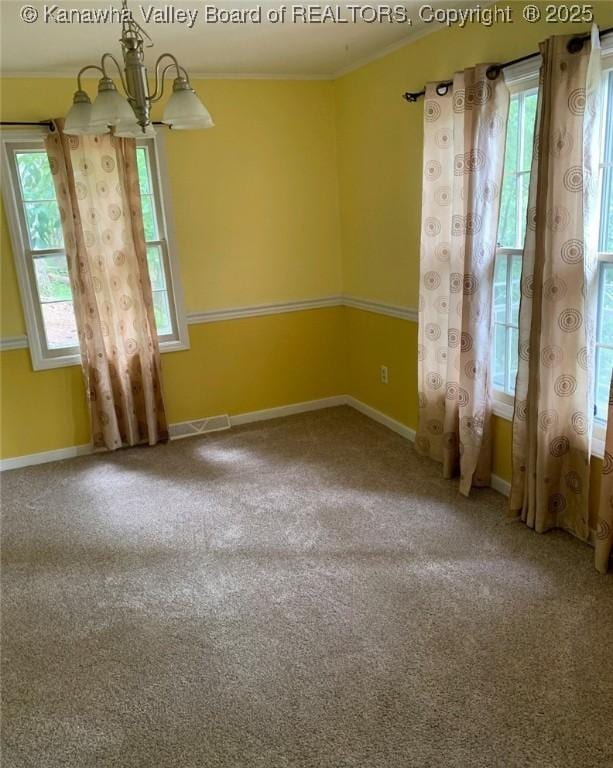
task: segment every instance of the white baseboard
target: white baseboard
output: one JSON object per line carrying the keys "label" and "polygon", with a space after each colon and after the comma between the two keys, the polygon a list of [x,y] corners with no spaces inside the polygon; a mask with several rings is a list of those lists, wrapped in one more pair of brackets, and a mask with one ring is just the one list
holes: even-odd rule
{"label": "white baseboard", "polygon": [[[368,417],[378,422],[404,437],[414,443],[416,433],[415,430],[409,427],[364,403],[351,396],[346,396],[346,404],[352,407]],[[494,490],[509,498],[511,486],[509,482],[496,475],[492,475],[490,485]]]}
{"label": "white baseboard", "polygon": [[76,457],[90,454],[94,450],[92,444],[83,444],[54,450],[24,455],[0,460],[0,472],[8,470],[47,463]]}
{"label": "white baseboard", "polygon": [[[415,440],[415,430],[407,426],[378,410],[349,395],[339,395],[244,413],[230,416],[230,425],[234,426],[273,419],[338,406],[347,405],[412,442]],[[35,465],[91,454],[95,450],[91,444],[86,444],[49,451],[31,454],[0,460],[0,472]],[[510,496],[510,484],[496,475],[492,475],[491,487],[505,496]]]}
{"label": "white baseboard", "polygon": [[490,486],[495,490],[505,496],[510,498],[511,488],[511,484],[499,476],[492,473],[491,478]]}
{"label": "white baseboard", "polygon": [[339,406],[347,404],[348,400],[347,395],[341,395],[307,401],[240,414],[230,416],[231,426],[237,426],[248,423],[274,419],[306,412],[318,410],[326,408]]}
{"label": "white baseboard", "polygon": [[412,442],[415,442],[415,430],[388,416],[382,412],[362,402],[351,396],[345,396],[345,403],[371,419],[378,422]]}
{"label": "white baseboard", "polygon": [[[236,426],[247,423],[268,420],[311,411],[348,404],[347,396],[341,395],[281,406],[230,416],[230,422],[232,426]],[[67,459],[90,454],[95,450],[91,443],[43,452],[30,454],[0,460],[0,472],[9,470]],[[175,425],[171,423],[171,428]]]}

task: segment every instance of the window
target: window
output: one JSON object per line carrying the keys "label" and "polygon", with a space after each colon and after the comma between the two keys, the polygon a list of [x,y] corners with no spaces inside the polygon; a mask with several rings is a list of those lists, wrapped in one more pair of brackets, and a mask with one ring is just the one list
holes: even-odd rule
{"label": "window", "polygon": [[[59,212],[42,133],[30,131],[26,133],[8,132],[2,136],[4,169],[6,182],[3,187],[27,328],[33,367],[39,369],[78,363],[80,359],[76,326]],[[162,195],[157,139],[137,140],[137,161],[148,262],[158,336],[162,351],[188,348],[185,317],[180,300],[178,275],[170,256],[166,223],[168,218]]]}
{"label": "window", "polygon": [[[493,292],[493,334],[492,365],[495,394],[501,415],[511,415],[505,404],[512,404],[518,363],[518,325],[521,275],[521,260],[526,224],[527,202],[538,93],[531,80],[526,84],[512,88],[507,133]],[[600,436],[607,416],[611,371],[613,367],[613,70],[604,71],[602,88],[603,106],[600,185],[600,220],[598,294],[595,363],[595,402],[596,434]],[[612,65],[611,54],[603,58],[603,70]]]}
{"label": "window", "polygon": [[493,295],[494,340],[493,345],[493,386],[511,398],[514,392],[518,363],[518,324],[523,243],[525,234],[527,205],[538,92],[534,87],[513,94],[510,101],[504,167],[494,278]]}
{"label": "window", "polygon": [[613,365],[613,70],[607,73],[603,90],[603,136],[600,178],[600,221],[599,244],[599,270],[595,370],[595,419],[603,423],[607,419],[610,382]]}

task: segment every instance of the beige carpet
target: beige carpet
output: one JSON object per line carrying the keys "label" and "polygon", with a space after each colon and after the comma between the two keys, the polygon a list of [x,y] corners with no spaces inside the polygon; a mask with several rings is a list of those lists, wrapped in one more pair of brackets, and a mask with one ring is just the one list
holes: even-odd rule
{"label": "beige carpet", "polygon": [[452,483],[440,480],[438,466],[417,456],[407,441],[345,407],[253,425],[151,449],[134,449],[9,472],[3,476],[3,768],[141,768],[355,768],[611,767],[613,746],[613,579],[595,574],[591,549],[561,532],[540,536],[504,516],[505,500],[489,489],[463,500]]}

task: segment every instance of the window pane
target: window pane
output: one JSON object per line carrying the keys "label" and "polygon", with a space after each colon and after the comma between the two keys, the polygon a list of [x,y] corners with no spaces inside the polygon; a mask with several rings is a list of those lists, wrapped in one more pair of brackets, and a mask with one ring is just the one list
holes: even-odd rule
{"label": "window pane", "polygon": [[71,290],[67,264],[64,254],[53,255],[40,257],[34,259],[34,266],[38,288],[39,295],[41,302],[45,302],[67,300],[72,300]]}
{"label": "window pane", "polygon": [[503,247],[515,247],[517,235],[517,163],[519,139],[519,101],[518,96],[513,96],[510,103],[507,130],[504,165],[504,170],[498,233],[498,244]]}
{"label": "window pane", "polygon": [[151,189],[148,164],[147,151],[145,147],[137,147],[137,163],[139,182],[141,194],[145,195],[147,194],[151,194]]}
{"label": "window pane", "polygon": [[24,206],[30,243],[32,250],[56,248],[63,248],[63,237],[58,206],[56,202],[25,202]]}
{"label": "window pane", "polygon": [[496,324],[494,334],[494,363],[493,382],[495,387],[504,391],[505,385],[505,371],[506,349],[506,330],[505,326]]}
{"label": "window pane", "polygon": [[498,246],[503,247],[512,248],[516,247],[517,231],[517,176],[514,174],[504,176],[499,220],[498,237]]}
{"label": "window pane", "polygon": [[528,93],[524,96],[524,113],[523,136],[523,149],[521,161],[521,168],[518,170],[529,171],[531,167],[536,113],[538,95],[535,90],[534,92]]}
{"label": "window pane", "polygon": [[519,254],[512,255],[511,270],[511,294],[510,301],[511,301],[509,322],[513,325],[518,326],[519,322],[519,308],[521,293],[521,282],[522,258]]}
{"label": "window pane", "polygon": [[495,263],[494,284],[493,288],[494,306],[494,321],[500,323],[506,322],[506,291],[507,285],[506,278],[507,256],[503,254],[497,254]]}
{"label": "window pane", "polygon": [[520,121],[519,94],[511,97],[509,108],[507,131],[504,166],[504,175],[515,174],[519,170],[517,164],[518,156],[518,152]]}
{"label": "window pane", "polygon": [[147,255],[148,267],[152,289],[154,291],[167,289],[166,282],[166,278],[163,266],[162,255],[162,251],[161,247],[156,245],[157,246],[147,246]]}
{"label": "window pane", "polygon": [[507,391],[512,394],[515,390],[515,385],[518,367],[518,329],[514,328],[510,328],[508,332],[509,336],[509,375]]}
{"label": "window pane", "polygon": [[603,264],[600,276],[601,283],[600,288],[600,305],[598,308],[598,342],[602,344],[613,345],[613,264]]}
{"label": "window pane", "polygon": [[159,336],[168,335],[172,334],[172,328],[167,291],[155,291],[153,294],[153,298],[154,310],[157,332]]}
{"label": "window pane", "polygon": [[601,159],[603,166],[602,173],[600,234],[599,251],[604,252],[613,252],[613,70],[605,82],[603,104],[606,104],[606,113],[603,125],[603,155]]}
{"label": "window pane", "polygon": [[51,349],[55,349],[67,347],[78,346],[78,339],[72,301],[62,301],[53,303],[42,303],[41,308],[47,342],[47,346]]}
{"label": "window pane", "polygon": [[43,150],[36,152],[20,152],[16,153],[17,166],[19,174],[22,197],[24,201],[44,201],[55,200],[55,191],[47,155]]}
{"label": "window pane", "polygon": [[141,194],[141,203],[145,236],[146,241],[159,239],[155,208],[148,156],[148,150],[144,147],[137,147],[137,164],[140,190]]}
{"label": "window pane", "polygon": [[606,421],[608,410],[609,391],[611,379],[611,373],[613,366],[613,349],[605,348],[597,348],[597,373],[595,403],[595,413],[596,417]]}
{"label": "window pane", "polygon": [[[603,168],[603,172],[601,210],[601,227],[599,248],[601,252],[613,252],[613,166]],[[613,115],[609,118],[613,121]]]}
{"label": "window pane", "polygon": [[525,239],[527,222],[527,214],[529,194],[530,174],[528,173],[524,173],[519,178],[519,184],[520,188],[519,192],[521,196],[520,217],[520,239],[517,245],[518,248],[523,248]]}
{"label": "window pane", "polygon": [[145,240],[149,241],[158,239],[158,233],[155,215],[155,210],[152,196],[148,195],[141,196],[143,222],[144,226]]}

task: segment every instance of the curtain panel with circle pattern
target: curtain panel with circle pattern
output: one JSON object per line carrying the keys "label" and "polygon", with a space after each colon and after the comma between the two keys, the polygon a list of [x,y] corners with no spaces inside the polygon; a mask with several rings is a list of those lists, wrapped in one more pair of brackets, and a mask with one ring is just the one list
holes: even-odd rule
{"label": "curtain panel with circle pattern", "polygon": [[597,277],[597,230],[596,201],[599,151],[598,92],[600,80],[600,49],[597,29],[579,52],[568,52],[569,36],[553,36],[540,45],[542,61],[529,195],[526,239],[524,245],[519,322],[519,359],[513,427],[513,472],[510,511],[540,533],[556,527],[565,529],[584,540],[592,539],[595,522],[588,519],[590,448],[593,414],[593,369],[595,293]]}
{"label": "curtain panel with circle pattern", "polygon": [[467,496],[472,486],[489,485],[490,479],[491,446],[490,435],[491,405],[490,361],[493,276],[509,99],[509,91],[501,76],[492,81],[486,75],[487,65],[481,65],[455,74],[451,90],[439,96],[435,84],[427,84],[424,108],[424,140],[418,356],[419,425],[416,441],[417,451],[442,463],[445,478],[460,473],[460,491]]}
{"label": "curtain panel with circle pattern", "polygon": [[45,139],[61,217],[87,396],[89,400],[93,445],[110,449],[145,443],[154,444],[169,438],[162,396],[160,355],[154,316],[141,209],[135,140],[116,138],[110,134],[98,136],[67,136],[62,131],[63,121],[57,120],[55,131]]}

